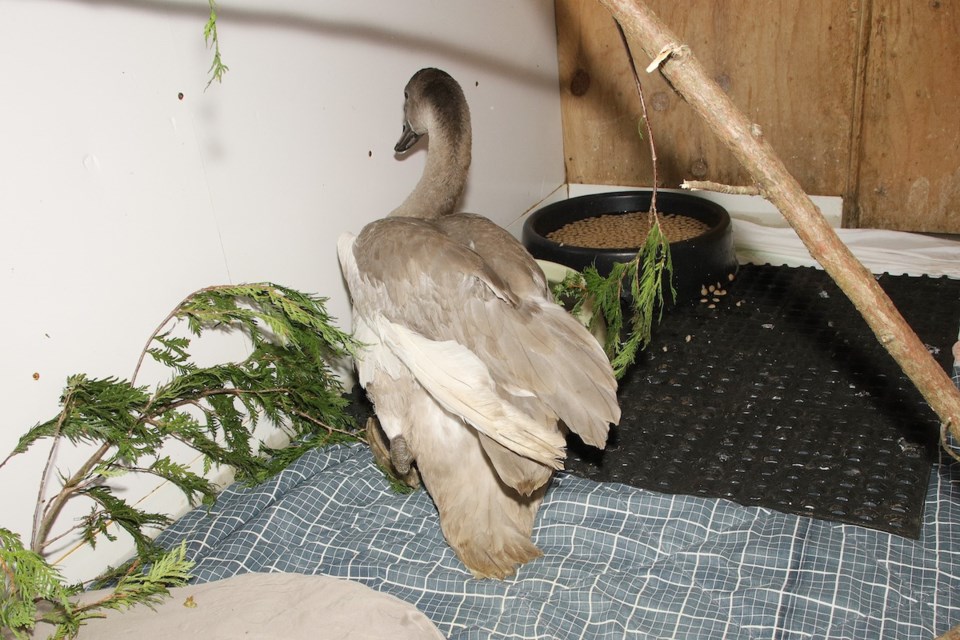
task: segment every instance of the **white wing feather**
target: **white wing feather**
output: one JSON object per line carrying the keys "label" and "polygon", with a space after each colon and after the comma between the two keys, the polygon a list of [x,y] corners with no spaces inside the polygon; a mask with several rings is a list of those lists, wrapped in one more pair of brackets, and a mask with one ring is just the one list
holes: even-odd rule
{"label": "white wing feather", "polygon": [[506,401],[497,394],[495,384],[483,362],[467,348],[453,341],[438,341],[430,340],[402,326],[381,318],[377,320],[377,329],[384,343],[411,372],[428,393],[445,409],[461,417],[474,428],[515,453],[556,469],[562,468],[565,440],[559,432],[550,432]]}

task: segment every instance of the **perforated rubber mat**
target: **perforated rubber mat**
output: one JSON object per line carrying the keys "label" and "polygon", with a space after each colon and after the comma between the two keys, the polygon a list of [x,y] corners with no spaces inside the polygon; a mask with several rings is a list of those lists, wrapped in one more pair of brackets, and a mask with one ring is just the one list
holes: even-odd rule
{"label": "perforated rubber mat", "polygon": [[[621,383],[620,394],[623,418],[602,453],[571,439],[567,468],[578,475],[666,492],[726,498],[739,503],[874,528],[912,538],[919,536],[926,490],[939,436],[939,420],[874,336],[858,312],[827,275],[816,269],[745,265],[723,295],[708,294],[705,301],[678,306],[665,313],[650,345]],[[884,275],[877,279],[945,371],[952,367],[951,345],[956,341],[960,314],[960,280]]]}

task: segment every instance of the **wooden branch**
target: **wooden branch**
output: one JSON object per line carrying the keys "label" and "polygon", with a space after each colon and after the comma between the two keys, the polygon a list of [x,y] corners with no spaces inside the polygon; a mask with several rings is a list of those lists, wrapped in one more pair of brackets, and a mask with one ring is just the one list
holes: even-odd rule
{"label": "wooden branch", "polygon": [[743,195],[757,196],[763,194],[759,188],[755,186],[741,186],[729,185],[708,181],[694,181],[684,180],[680,187],[685,190],[702,190],[715,192],[724,194]]}
{"label": "wooden branch", "polygon": [[766,141],[758,127],[753,125],[709,76],[687,46],[674,35],[641,0],[599,0],[622,26],[628,35],[655,62],[650,67],[657,68],[677,92],[704,120],[711,129],[728,147],[750,174],[765,197],[776,206],[795,230],[808,250],[856,307],[878,339],[900,366],[955,438],[960,441],[960,391],[918,338],[872,275],[842,242]]}
{"label": "wooden branch", "polygon": [[629,44],[627,37],[620,24],[615,21],[616,26],[624,48],[634,80],[641,108],[644,127],[647,133],[647,138],[651,156],[652,178],[650,211],[658,225],[656,202],[658,188],[658,165],[653,133],[648,114],[645,97],[642,85]]}
{"label": "wooden branch", "polygon": [[48,546],[47,539],[63,508],[76,492],[86,476],[103,458],[112,446],[105,442],[97,450],[79,469],[71,478],[64,483],[60,491],[52,500],[43,512],[43,516],[38,526],[35,530],[31,547],[34,552],[44,556],[43,550]]}

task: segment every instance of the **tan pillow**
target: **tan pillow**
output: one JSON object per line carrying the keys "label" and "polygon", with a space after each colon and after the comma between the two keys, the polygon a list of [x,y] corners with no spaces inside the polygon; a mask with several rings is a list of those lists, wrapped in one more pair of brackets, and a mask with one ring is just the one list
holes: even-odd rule
{"label": "tan pillow", "polygon": [[[443,640],[442,636],[428,618],[413,606],[391,595],[380,593],[360,583],[324,576],[275,573],[247,573],[219,581],[171,589],[172,596],[154,609],[142,606],[121,612],[108,612],[106,618],[89,621],[81,630],[78,638],[89,640],[138,640],[196,638],[204,640],[334,638],[384,640]],[[99,592],[91,592],[83,595],[84,602],[96,599]]]}

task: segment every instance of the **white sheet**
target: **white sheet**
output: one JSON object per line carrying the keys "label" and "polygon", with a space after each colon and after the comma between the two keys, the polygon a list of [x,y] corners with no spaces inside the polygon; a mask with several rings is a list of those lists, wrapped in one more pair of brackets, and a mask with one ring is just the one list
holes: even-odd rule
{"label": "white sheet", "polygon": [[[914,276],[928,275],[934,277],[944,276],[960,279],[960,241],[913,233],[868,229],[835,229],[838,235],[860,261],[873,273],[904,274]],[[735,248],[739,262],[746,263],[797,266],[820,266],[811,256],[792,228],[765,226],[737,217],[733,222]]]}

